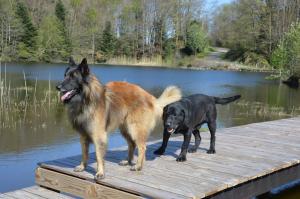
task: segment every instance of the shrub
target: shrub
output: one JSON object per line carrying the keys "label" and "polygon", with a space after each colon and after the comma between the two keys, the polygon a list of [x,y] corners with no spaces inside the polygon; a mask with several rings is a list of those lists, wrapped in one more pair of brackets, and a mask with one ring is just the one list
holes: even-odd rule
{"label": "shrub", "polygon": [[286,71],[290,74],[300,74],[300,23],[295,23],[297,24],[292,24],[288,32],[286,33],[281,41],[277,47],[273,52],[271,58],[271,63],[274,68],[277,68],[282,69]]}

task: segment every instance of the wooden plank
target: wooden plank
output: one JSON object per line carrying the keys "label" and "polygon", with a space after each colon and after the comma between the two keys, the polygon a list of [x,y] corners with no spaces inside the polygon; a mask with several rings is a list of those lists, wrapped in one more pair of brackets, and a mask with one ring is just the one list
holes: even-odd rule
{"label": "wooden plank", "polygon": [[267,192],[275,188],[288,183],[292,181],[296,180],[300,178],[300,164],[296,164],[298,165],[281,170],[280,170],[276,172],[271,175],[267,175],[261,178],[258,178],[239,185],[238,187],[234,187],[210,196],[208,197],[211,199],[237,198],[252,198],[256,196]]}
{"label": "wooden plank", "polygon": [[[107,186],[111,186],[118,189],[135,193],[135,194],[139,194],[144,195],[149,197],[151,196],[157,198],[157,197],[164,198],[185,198],[188,196],[184,196],[173,193],[168,190],[162,190],[155,188],[146,186],[142,184],[140,184],[140,182],[130,178],[132,176],[126,176],[122,178],[116,177],[115,170],[113,170],[113,174],[106,173],[106,178],[100,182],[97,183],[99,183]],[[90,164],[86,171],[82,172],[74,172],[73,169],[75,165],[76,164],[72,164],[68,163],[66,160],[62,162],[60,161],[54,161],[50,163],[43,165],[42,163],[41,167],[52,169],[60,172],[79,177],[79,178],[84,179],[91,181],[95,181],[93,179],[95,171],[93,170],[95,169],[90,166]],[[133,173],[127,169],[123,167],[119,167],[123,169],[124,173],[122,173],[124,176],[126,169],[127,173]]]}
{"label": "wooden plank", "polygon": [[[190,182],[186,182],[184,177],[177,177],[172,172],[173,176],[167,176],[162,172],[158,170],[154,173],[151,169],[147,169],[147,171],[141,171],[137,172],[129,171],[129,168],[120,166],[117,163],[113,164],[107,161],[106,165],[109,169],[106,173],[106,179],[99,182],[110,183],[108,184],[114,185],[120,180],[124,181],[124,179],[127,183],[139,184],[147,187],[146,189],[151,189],[161,193],[160,196],[166,195],[166,197],[170,197],[170,193],[178,195],[175,197],[183,196],[192,198],[198,196],[196,195],[204,196],[203,190],[206,188],[211,187],[211,185],[208,185],[208,182],[196,182],[189,178]],[[73,167],[79,164],[81,160],[77,159],[72,160],[68,158],[64,160],[61,164],[67,164]],[[196,189],[192,184],[187,188],[183,185],[187,184],[185,183],[194,184],[192,183],[199,184],[201,188],[197,187]],[[92,162],[88,165],[95,170],[97,164],[91,158]],[[135,190],[141,193],[145,192],[145,189],[141,189],[137,188]],[[153,193],[146,190],[150,197],[157,197],[152,195]],[[112,176],[116,176],[112,181]],[[166,190],[168,190],[168,194],[166,194]],[[109,170],[113,171],[111,174]],[[123,184],[120,188],[122,189]],[[176,182],[176,184],[173,183]]]}
{"label": "wooden plank", "polygon": [[[219,143],[217,141],[216,145],[217,153],[212,155],[204,153],[199,156],[199,152],[192,154],[188,154],[188,160],[190,160],[189,156],[192,156],[193,160],[194,160],[199,158],[206,162],[213,159],[217,160],[222,166],[224,163],[224,159],[226,159],[237,162],[237,167],[243,167],[243,164],[246,168],[251,167],[249,168],[261,166],[259,164],[264,167],[271,165],[274,165],[275,162],[280,163],[288,163],[289,166],[292,162],[284,162],[291,159],[288,154],[275,154],[267,154],[259,148],[254,147],[254,148],[243,145],[238,145],[237,147],[235,143],[227,143],[229,142]],[[171,144],[173,145],[168,146],[167,151],[173,150],[179,147],[182,143]],[[204,141],[201,145],[203,148],[203,144],[208,146],[208,141]],[[269,164],[265,161],[271,159],[273,164]],[[236,147],[240,150],[235,153],[235,150],[232,149]],[[299,160],[295,158],[295,154],[292,160]],[[223,157],[221,157],[217,154],[221,153]],[[251,156],[252,158],[247,159]],[[241,161],[241,157],[242,159],[244,161]],[[232,156],[235,154],[236,156]],[[246,164],[242,163],[246,162]],[[245,158],[242,157],[245,156]]]}
{"label": "wooden plank", "polygon": [[73,197],[61,194],[54,191],[49,190],[45,188],[37,186],[31,186],[33,187],[29,187],[24,189],[23,190],[27,192],[44,198],[51,199],[55,198],[56,199],[72,199]]}
{"label": "wooden plank", "polygon": [[[276,134],[268,135],[267,132],[269,131],[265,130],[261,130],[249,129],[251,130],[245,129],[243,133],[234,131],[227,131],[221,132],[227,135],[225,136],[221,136],[225,138],[228,137],[234,137],[239,138],[242,140],[249,140],[247,139],[258,140],[263,141],[269,143],[279,144],[283,146],[294,147],[298,149],[300,148],[300,146],[296,144],[299,143],[300,139],[299,137],[283,135],[285,134],[283,132],[280,136],[280,134]],[[219,135],[220,134],[216,135],[219,136]]]}
{"label": "wooden plank", "polygon": [[0,199],[16,199],[14,197],[7,195],[4,193],[2,194],[0,194]]}
{"label": "wooden plank", "polygon": [[[216,146],[217,154],[206,154],[206,150],[209,146],[210,134],[207,132],[201,133],[203,140],[197,153],[187,155],[188,161],[181,163],[176,162],[175,158],[180,152],[180,148],[183,140],[182,136],[171,138],[168,147],[164,156],[158,157],[152,154],[160,145],[162,141],[153,141],[148,143],[146,161],[143,170],[138,172],[131,172],[128,167],[119,166],[118,162],[127,156],[127,147],[123,147],[107,152],[105,166],[106,178],[96,183],[93,179],[95,172],[96,165],[95,154],[90,154],[87,171],[77,173],[73,171],[74,167],[79,164],[81,157],[75,156],[45,163],[40,164],[44,177],[42,182],[51,188],[55,187],[60,190],[65,189],[74,194],[82,197],[88,194],[79,187],[86,186],[84,187],[96,186],[95,190],[97,190],[100,185],[101,189],[108,188],[117,191],[113,194],[125,193],[135,197],[162,198],[202,198],[208,196],[218,197],[222,196],[231,198],[237,196],[246,197],[254,195],[250,192],[257,194],[271,187],[284,182],[286,180],[292,179],[290,170],[300,169],[298,166],[300,162],[300,118],[293,118],[256,124],[252,124],[225,129],[218,129]],[[284,172],[289,176],[281,178],[284,180],[278,179]],[[55,180],[58,174],[59,183]],[[255,191],[256,186],[261,186]],[[273,180],[277,183],[269,182]],[[79,185],[76,181],[80,181]],[[96,191],[92,193],[99,193]]]}
{"label": "wooden plank", "polygon": [[23,198],[30,199],[42,199],[43,197],[27,192],[21,189],[19,190],[18,190],[10,192],[4,193],[8,196],[10,196],[17,199],[25,199]]}
{"label": "wooden plank", "polygon": [[43,186],[58,190],[74,195],[85,198],[118,198],[122,199],[123,198],[136,199],[141,197],[125,192],[95,183],[85,180],[80,179],[73,176],[71,176],[57,172],[49,170],[39,167],[36,171],[36,183]]}

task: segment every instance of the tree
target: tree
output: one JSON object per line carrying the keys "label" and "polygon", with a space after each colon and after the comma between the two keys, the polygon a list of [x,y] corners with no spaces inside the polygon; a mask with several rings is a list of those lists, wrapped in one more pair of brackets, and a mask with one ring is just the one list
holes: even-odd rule
{"label": "tree", "polygon": [[91,8],[87,10],[86,15],[88,23],[87,26],[88,24],[88,32],[91,38],[92,55],[93,61],[94,63],[95,61],[95,36],[97,29],[96,25],[95,27],[97,16],[97,11],[93,8]]}
{"label": "tree", "polygon": [[[27,0],[0,0],[0,50],[2,55],[6,60],[15,59],[34,60],[37,54],[39,59],[64,59],[63,55],[67,56],[72,53],[75,56],[89,56],[90,59],[96,57],[101,59],[103,54],[108,60],[114,56],[127,57],[135,61],[142,58],[153,59],[170,57],[180,58],[179,49],[185,48],[187,40],[187,28],[192,21],[198,21],[203,31],[207,32],[203,11],[205,0],[166,0],[162,1],[156,0],[151,1],[143,0],[97,0],[93,1],[83,0],[57,0],[53,1]],[[57,34],[63,37],[62,47],[57,54],[57,58],[50,56],[48,51],[44,55],[46,47],[40,45],[44,42],[46,25],[44,24],[53,24],[52,30],[59,29]],[[49,19],[50,16],[56,18],[55,23],[53,18]],[[44,35],[39,35],[37,39],[37,34],[44,34]],[[37,46],[39,51],[36,54]]]}
{"label": "tree", "polygon": [[60,60],[68,55],[68,53],[65,46],[66,45],[64,37],[64,32],[61,31],[60,25],[61,25],[57,18],[53,16],[48,16],[43,19],[43,20],[39,29],[38,33],[38,46],[37,55],[39,59],[39,60],[48,62],[58,60]]}
{"label": "tree", "polygon": [[296,23],[291,26],[289,31],[284,35],[282,40],[272,55],[271,60],[272,65],[276,68],[282,68],[290,75],[300,75],[300,23]]}
{"label": "tree", "polygon": [[192,21],[194,22],[191,22],[187,29],[187,35],[186,44],[186,48],[190,50],[194,56],[196,53],[203,52],[208,46],[208,41],[207,37],[205,33],[202,29],[201,25],[196,21]]}
{"label": "tree", "polygon": [[103,31],[101,39],[99,43],[100,44],[99,48],[106,58],[110,58],[114,53],[116,49],[116,40],[115,35],[114,35],[112,30],[111,23],[110,22],[106,22],[105,27]]}
{"label": "tree", "polygon": [[27,9],[24,3],[17,1],[16,14],[19,18],[22,23],[23,27],[23,32],[21,36],[20,42],[18,46],[19,50],[19,58],[22,59],[32,59],[34,56],[35,51],[37,46],[36,45],[37,30],[33,24],[30,17]]}
{"label": "tree", "polygon": [[64,45],[63,44],[64,49],[62,50],[66,53],[61,53],[61,55],[66,55],[61,58],[66,58],[70,56],[72,50],[71,41],[70,43],[70,38],[68,35],[66,27],[66,13],[67,15],[64,5],[61,0],[60,0],[56,3],[55,10],[55,14],[58,20],[59,24],[58,24],[60,31],[63,35]]}
{"label": "tree", "polygon": [[65,26],[66,15],[66,11],[64,6],[61,0],[58,0],[55,7],[55,14],[56,16],[63,24]]}

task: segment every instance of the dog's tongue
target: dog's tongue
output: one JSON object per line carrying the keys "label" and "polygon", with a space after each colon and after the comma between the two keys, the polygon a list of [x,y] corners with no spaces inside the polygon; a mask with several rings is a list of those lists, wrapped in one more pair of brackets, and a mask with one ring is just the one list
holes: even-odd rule
{"label": "dog's tongue", "polygon": [[172,128],[167,128],[167,130],[170,134],[171,133],[175,130]]}
{"label": "dog's tongue", "polygon": [[66,92],[65,94],[61,96],[61,101],[63,102],[70,97],[73,91],[73,90]]}

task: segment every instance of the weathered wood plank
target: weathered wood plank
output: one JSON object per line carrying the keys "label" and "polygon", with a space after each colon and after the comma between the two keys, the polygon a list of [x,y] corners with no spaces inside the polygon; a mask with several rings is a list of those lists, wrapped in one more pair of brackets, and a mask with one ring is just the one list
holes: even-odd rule
{"label": "weathered wood plank", "polygon": [[[210,133],[206,132],[201,132],[202,142],[197,153],[187,155],[188,162],[179,163],[175,160],[179,153],[183,138],[181,136],[171,138],[164,156],[156,157],[152,152],[160,146],[161,141],[153,141],[148,143],[147,148],[146,162],[142,171],[136,172],[129,171],[129,167],[118,166],[118,162],[127,156],[127,147],[122,147],[107,152],[105,166],[106,178],[97,183],[93,180],[96,166],[95,153],[90,154],[90,158],[87,170],[79,173],[74,172],[73,168],[80,163],[81,156],[75,156],[54,161],[47,162],[40,164],[44,176],[42,182],[51,188],[60,190],[65,189],[67,193],[71,193],[84,197],[87,193],[82,190],[81,186],[87,187],[96,186],[95,190],[99,186],[118,191],[114,193],[116,195],[125,193],[135,197],[162,198],[202,198],[208,196],[218,197],[222,195],[227,197],[244,196],[254,196],[251,192],[255,194],[261,193],[267,189],[293,178],[290,171],[299,168],[300,158],[300,117],[296,118],[247,125],[225,129],[217,129],[216,154],[205,154],[209,146]],[[286,178],[282,177],[282,181],[277,178],[284,173],[288,175]],[[60,182],[54,181],[59,174]],[[256,192],[254,186],[260,186]],[[268,182],[275,179],[276,183]],[[296,178],[300,178],[297,173]],[[92,193],[99,193],[95,191]]]}
{"label": "weathered wood plank", "polygon": [[[168,191],[168,190],[161,191],[160,189],[155,188],[146,186],[142,184],[140,184],[140,182],[130,178],[130,176],[131,175],[120,178],[119,176],[119,179],[115,173],[115,170],[113,170],[114,175],[111,175],[108,171],[106,174],[106,178],[100,182],[98,182],[107,186],[112,186],[122,190],[134,192],[136,194],[140,194],[148,196],[158,197],[165,198],[173,197],[177,198],[188,197],[186,196],[178,195]],[[95,173],[94,168],[92,168],[90,164],[86,171],[82,172],[74,172],[73,169],[75,165],[76,164],[70,163],[66,160],[62,162],[58,161],[54,161],[45,165],[40,165],[43,167],[55,170],[82,178],[90,181],[94,181],[93,178],[93,174]],[[122,174],[125,174],[125,168],[123,167],[122,166],[124,173]],[[127,168],[127,172],[132,173]]]}
{"label": "weathered wood plank", "polygon": [[[111,162],[106,162],[106,167],[110,168],[106,173],[107,178],[99,182],[115,185],[120,179],[127,182],[132,184],[133,187],[136,184],[142,185],[146,187],[146,189],[143,188],[141,191],[139,187],[135,189],[141,193],[145,193],[151,194],[148,196],[154,197],[158,196],[153,196],[153,192],[148,190],[155,190],[155,192],[159,192],[160,197],[165,195],[167,198],[170,197],[170,194],[179,194],[175,197],[183,196],[193,198],[197,193],[202,196],[204,196],[203,189],[212,186],[210,185],[206,186],[208,182],[202,182],[202,187],[198,190],[193,192],[193,185],[187,189],[184,186],[179,188],[180,184],[184,184],[185,182],[184,178],[179,178],[174,176],[171,179],[170,176],[165,176],[160,170],[154,173],[149,169],[146,171],[141,171],[137,172],[129,171],[129,167],[123,167],[116,164],[112,164]],[[73,167],[81,162],[77,159],[73,159],[73,160],[69,158],[60,163],[67,164]],[[88,165],[95,170],[97,164],[93,161]],[[109,170],[113,171],[111,174]],[[178,184],[174,184],[175,181]]]}
{"label": "weathered wood plank", "polygon": [[233,187],[222,192],[212,195],[209,196],[210,199],[214,199],[235,198],[252,198],[255,196],[265,193],[270,190],[287,183],[296,180],[300,178],[300,164],[298,164],[291,167],[275,172],[271,175],[267,175],[261,178],[257,178],[253,180],[246,182],[242,184],[237,187]]}
{"label": "weathered wood plank", "polygon": [[119,199],[125,198],[136,199],[141,197],[132,194],[108,187],[103,186],[89,181],[80,179],[75,177],[42,168],[38,167],[36,171],[36,183],[43,186],[58,190],[81,197],[86,198],[121,198]]}
{"label": "weathered wood plank", "polygon": [[49,190],[45,188],[37,186],[34,186],[30,187],[23,189],[25,191],[32,194],[39,196],[43,198],[51,199],[55,198],[56,199],[70,199],[74,198],[72,197],[58,193],[54,191]]}
{"label": "weathered wood plank", "polygon": [[25,199],[23,198],[30,199],[42,199],[43,197],[27,192],[22,189],[18,190],[10,192],[4,193],[8,196],[10,196],[17,199]]}
{"label": "weathered wood plank", "polygon": [[7,195],[4,193],[5,194],[0,194],[0,199],[16,199],[14,197]]}
{"label": "weathered wood plank", "polygon": [[0,198],[2,199],[6,198],[4,199],[14,199],[14,197],[7,195],[5,193],[1,193],[3,194],[0,194]]}

